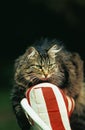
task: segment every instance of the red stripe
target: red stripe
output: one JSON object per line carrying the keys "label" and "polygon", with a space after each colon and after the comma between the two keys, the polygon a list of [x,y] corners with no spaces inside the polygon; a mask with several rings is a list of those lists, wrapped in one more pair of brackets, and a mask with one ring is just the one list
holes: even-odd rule
{"label": "red stripe", "polygon": [[44,88],[43,86],[42,90],[42,94],[43,92],[44,99],[46,103],[48,113],[50,121],[52,128],[52,130],[65,130],[65,129],[62,122],[61,117],[58,106],[54,93],[52,89],[53,88],[47,88],[49,87],[45,88],[47,87]]}
{"label": "red stripe", "polygon": [[30,92],[32,88],[31,86],[26,92],[25,94],[29,104],[30,104]]}
{"label": "red stripe", "polygon": [[73,99],[71,98],[70,97],[71,103],[71,109],[69,113],[69,117],[70,117],[74,109],[75,104],[74,103]]}

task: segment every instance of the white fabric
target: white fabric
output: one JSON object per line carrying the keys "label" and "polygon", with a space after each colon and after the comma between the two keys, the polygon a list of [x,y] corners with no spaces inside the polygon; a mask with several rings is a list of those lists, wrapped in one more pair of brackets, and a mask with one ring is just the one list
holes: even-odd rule
{"label": "white fabric", "polygon": [[37,125],[34,126],[38,128],[38,130],[50,130],[50,128],[45,124],[43,120],[41,120],[41,118],[37,115],[39,114],[35,114],[37,113],[32,109],[28,103],[27,99],[25,98],[21,100],[21,104],[26,113],[28,113],[28,114],[33,120]]}

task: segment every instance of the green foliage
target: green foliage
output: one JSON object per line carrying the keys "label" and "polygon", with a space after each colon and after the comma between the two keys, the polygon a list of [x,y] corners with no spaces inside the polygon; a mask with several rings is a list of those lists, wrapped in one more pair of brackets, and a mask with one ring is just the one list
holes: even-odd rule
{"label": "green foliage", "polygon": [[5,91],[0,91],[0,130],[19,130],[19,128],[17,124],[16,119],[12,111],[10,100],[10,96],[9,92]]}

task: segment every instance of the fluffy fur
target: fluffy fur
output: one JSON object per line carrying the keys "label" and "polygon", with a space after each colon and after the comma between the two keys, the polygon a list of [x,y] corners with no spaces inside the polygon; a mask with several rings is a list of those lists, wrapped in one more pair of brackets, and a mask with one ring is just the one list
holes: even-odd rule
{"label": "fluffy fur", "polygon": [[45,39],[38,41],[32,46],[27,49],[26,52],[15,61],[14,83],[14,85],[12,90],[11,97],[13,109],[20,127],[21,127],[22,130],[26,130],[30,129],[30,125],[20,105],[20,103],[21,99],[25,97],[25,95],[26,89],[27,89],[31,86],[39,83],[46,82],[52,83],[56,85],[62,89],[67,95],[73,97],[75,101],[75,109],[73,114],[71,117],[70,121],[72,129],[73,130],[84,130],[85,128],[85,93],[83,67],[83,62],[79,55],[80,54],[68,52],[64,47],[65,46],[60,45],[58,41],[57,40],[53,40],[51,41],[47,39]]}

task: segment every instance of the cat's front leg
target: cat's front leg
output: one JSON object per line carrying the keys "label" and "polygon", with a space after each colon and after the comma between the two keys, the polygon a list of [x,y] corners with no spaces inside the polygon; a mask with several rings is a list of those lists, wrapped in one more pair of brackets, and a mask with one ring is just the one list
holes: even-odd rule
{"label": "cat's front leg", "polygon": [[20,104],[20,102],[25,96],[24,92],[25,94],[25,89],[20,86],[14,86],[14,88],[12,90],[11,94],[11,98],[13,110],[16,116],[17,120],[17,121],[19,125],[22,130],[30,130],[30,125],[23,110]]}

